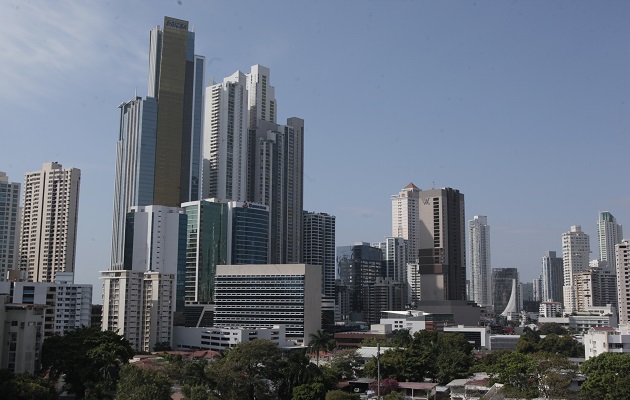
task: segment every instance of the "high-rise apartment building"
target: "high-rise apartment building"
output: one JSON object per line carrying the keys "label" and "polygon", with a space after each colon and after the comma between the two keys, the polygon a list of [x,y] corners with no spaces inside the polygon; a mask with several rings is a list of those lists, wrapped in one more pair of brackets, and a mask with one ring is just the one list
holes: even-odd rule
{"label": "high-rise apartment building", "polygon": [[607,261],[610,266],[614,269],[616,265],[615,262],[615,245],[619,244],[623,238],[622,226],[618,224],[614,216],[609,212],[605,211],[599,213],[599,218],[597,223],[598,233],[599,260],[603,261]]}
{"label": "high-rise apartment building", "polygon": [[80,182],[81,171],[76,168],[63,168],[61,164],[55,162],[43,163],[42,170],[25,173],[20,246],[20,268],[28,281],[47,282],[53,282],[57,272],[73,272],[75,264],[76,244],[76,238]]}
{"label": "high-rise apartment building", "polygon": [[258,125],[260,120],[272,123],[276,123],[277,111],[277,102],[275,98],[275,88],[270,85],[270,69],[260,65],[253,65],[247,77],[247,86],[249,98],[249,129],[255,129]]}
{"label": "high-rise apartment building", "polygon": [[181,203],[199,199],[201,192],[201,149],[203,100],[204,58],[194,54],[194,33],[188,30],[188,22],[165,16],[163,30],[159,26],[151,30],[150,36],[148,96],[144,98],[138,97],[119,106],[121,111],[117,153],[113,225],[111,269],[121,269],[122,263],[126,214],[132,206],[160,205],[178,208]]}
{"label": "high-rise apartment building", "polygon": [[336,220],[335,216],[323,213],[303,211],[303,260],[305,264],[321,266],[322,272],[322,295],[327,298],[331,299],[335,299],[335,281],[336,277],[335,258],[335,246]]}
{"label": "high-rise apartment building", "polygon": [[624,239],[616,247],[616,264],[617,286],[617,293],[619,316],[619,325],[626,325],[630,324],[630,240]]}
{"label": "high-rise apartment building", "polygon": [[575,274],[588,271],[589,267],[590,241],[589,236],[580,229],[582,228],[578,225],[572,226],[569,232],[563,233],[562,237],[563,259],[563,272],[564,276],[563,283],[563,300],[565,312],[570,313],[577,310],[575,280],[574,281]]}
{"label": "high-rise apartment building", "polygon": [[[406,239],[395,237],[386,237],[384,241],[371,244],[373,247],[380,248],[382,252],[384,277],[376,289],[381,289],[380,293],[388,293],[389,299],[387,304],[383,301],[383,309],[398,310],[404,310],[409,301],[409,286],[407,280],[407,268],[408,242]],[[380,297],[384,298],[384,295]]]}
{"label": "high-rise apartment building", "polygon": [[419,216],[420,202],[419,197],[420,193],[420,189],[411,183],[400,191],[398,195],[391,196],[392,206],[392,237],[399,237],[408,240],[408,253],[407,257],[410,263],[416,262],[418,255],[418,251],[420,247],[420,221]]}
{"label": "high-rise apartment building", "polygon": [[490,226],[488,225],[486,216],[475,216],[469,223],[469,235],[470,241],[469,252],[471,281],[470,288],[470,299],[483,306],[491,305],[492,299],[491,265],[490,244]]}
{"label": "high-rise apartment building", "polygon": [[555,251],[549,251],[546,255],[542,257],[542,297],[541,301],[548,302],[563,302],[563,297],[564,274],[563,271],[563,260],[561,257],[557,257]]}
{"label": "high-rise apartment building", "polygon": [[421,285],[420,292],[421,300],[466,300],[466,271],[465,248],[465,218],[464,195],[455,189],[449,188],[421,190],[419,194],[420,242],[420,248],[418,252],[418,271]]}
{"label": "high-rise apartment building", "polygon": [[[518,270],[515,268],[492,268],[492,279],[493,287],[492,291],[493,295],[493,305],[495,314],[502,314],[508,306],[512,297],[512,293],[516,291],[517,297],[514,301],[516,305],[520,304],[520,300],[518,297],[518,290],[516,290],[519,281]],[[511,310],[508,312],[515,312]]]}
{"label": "high-rise apartment building", "polygon": [[20,225],[21,219],[19,201],[20,187],[20,183],[9,182],[8,177],[4,172],[0,171],[0,281],[6,280],[7,271],[15,269],[19,264],[19,251]]}

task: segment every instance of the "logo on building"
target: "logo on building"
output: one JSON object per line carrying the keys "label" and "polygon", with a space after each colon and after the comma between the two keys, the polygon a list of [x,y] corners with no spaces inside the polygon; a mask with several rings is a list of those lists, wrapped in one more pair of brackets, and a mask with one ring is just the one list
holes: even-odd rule
{"label": "logo on building", "polygon": [[187,30],[188,28],[188,23],[175,20],[167,19],[165,22],[165,26],[167,27],[171,27],[173,28]]}

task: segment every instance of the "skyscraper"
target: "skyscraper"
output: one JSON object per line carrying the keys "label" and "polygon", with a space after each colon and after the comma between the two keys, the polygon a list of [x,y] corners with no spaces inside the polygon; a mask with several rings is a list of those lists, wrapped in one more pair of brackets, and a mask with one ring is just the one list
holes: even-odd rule
{"label": "skyscraper", "polygon": [[392,236],[402,238],[408,240],[408,255],[407,257],[409,262],[416,262],[418,255],[418,251],[420,247],[420,226],[419,213],[420,205],[419,203],[420,189],[411,183],[400,191],[398,195],[391,196],[392,206]]}
{"label": "skyscraper", "polygon": [[[509,304],[514,290],[519,281],[518,270],[515,268],[492,268],[492,279],[493,287],[492,291],[493,295],[493,303],[495,314],[500,314],[504,312]],[[514,301],[516,305],[520,304],[520,300],[518,297],[518,291],[516,291],[517,295],[516,299]],[[514,312],[513,310],[509,310],[509,312]]]}
{"label": "skyscraper", "polygon": [[455,189],[449,188],[423,190],[419,192],[420,206],[419,214],[420,220],[420,248],[418,252],[418,270],[421,286],[421,300],[466,300],[465,225],[464,195]]}
{"label": "skyscraper", "polygon": [[63,168],[61,164],[55,162],[43,163],[42,170],[26,173],[24,180],[24,190],[20,248],[20,269],[25,273],[27,281],[48,282],[54,282],[56,272],[74,272],[76,248],[76,238],[80,182],[81,171],[76,168]]}
{"label": "skyscraper", "polygon": [[126,214],[132,206],[161,205],[178,208],[181,203],[199,199],[200,193],[203,94],[204,58],[194,54],[194,33],[187,30],[189,22],[165,17],[163,30],[157,27],[150,32],[149,77],[148,97],[138,97],[120,105],[120,123],[117,150],[111,262],[111,269],[120,269],[123,263],[124,234]]}
{"label": "skyscraper", "polygon": [[615,262],[615,245],[620,243],[623,238],[622,227],[616,220],[614,216],[609,212],[605,211],[599,213],[599,218],[597,223],[598,233],[599,256],[599,260],[603,261],[607,261],[610,266],[614,269],[616,265]]}
{"label": "skyscraper", "polygon": [[630,240],[624,239],[616,247],[616,262],[617,284],[617,292],[619,312],[619,325],[626,325],[630,324]]}
{"label": "skyscraper", "polygon": [[304,211],[303,216],[303,227],[304,231],[303,238],[303,252],[304,264],[311,265],[321,266],[322,272],[322,295],[327,298],[331,299],[335,298],[335,236],[336,231],[335,226],[336,220],[335,216],[325,213],[321,213]]}
{"label": "skyscraper", "polygon": [[577,226],[572,226],[569,232],[563,233],[562,237],[563,259],[563,272],[564,276],[563,283],[563,291],[564,307],[567,314],[577,310],[575,283],[574,276],[579,273],[588,271],[589,267],[590,241],[588,235],[583,232],[578,224]]}
{"label": "skyscraper", "polygon": [[563,302],[563,297],[564,274],[563,271],[563,259],[560,257],[556,257],[556,251],[549,251],[546,256],[542,256],[542,297],[541,301],[548,302]]}
{"label": "skyscraper", "polygon": [[0,281],[4,281],[6,278],[7,271],[14,269],[19,265],[19,249],[20,227],[20,208],[19,203],[20,183],[9,182],[6,173],[0,171]]}
{"label": "skyscraper", "polygon": [[471,270],[471,294],[470,299],[482,306],[491,305],[492,299],[491,265],[490,244],[490,227],[487,223],[487,216],[474,216],[473,220],[469,220],[469,234],[470,240],[469,255]]}

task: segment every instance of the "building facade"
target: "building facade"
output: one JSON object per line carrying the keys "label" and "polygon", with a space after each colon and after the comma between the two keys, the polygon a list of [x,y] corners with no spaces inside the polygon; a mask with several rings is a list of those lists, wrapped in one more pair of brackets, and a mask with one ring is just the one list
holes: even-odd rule
{"label": "building facade", "polygon": [[557,257],[555,251],[549,251],[546,255],[542,257],[542,301],[551,302],[563,302],[563,296],[564,275],[563,270],[563,260],[561,257]]}
{"label": "building facade", "polygon": [[599,213],[599,217],[597,222],[599,255],[599,260],[605,261],[614,269],[616,265],[615,262],[615,246],[620,243],[623,238],[622,226],[618,224],[615,217],[609,212],[605,211]]}
{"label": "building facade", "polygon": [[569,232],[563,233],[562,237],[563,259],[563,272],[564,276],[563,283],[563,300],[565,312],[570,313],[577,310],[575,284],[575,274],[588,271],[589,266],[590,244],[589,236],[582,231],[580,226],[572,226]]}
{"label": "building facade", "polygon": [[19,263],[20,224],[21,220],[20,207],[19,203],[20,187],[20,183],[9,182],[8,176],[4,172],[0,171],[0,281],[6,280],[7,272],[18,267]]}
{"label": "building facade", "polygon": [[626,325],[630,324],[630,240],[624,239],[616,247],[616,262],[617,294],[619,317],[619,321],[620,325]]}
{"label": "building facade", "polygon": [[336,220],[335,216],[330,215],[326,213],[321,213],[304,211],[303,216],[303,260],[304,264],[321,266],[322,270],[322,295],[326,298],[331,299],[335,298],[335,282],[336,277],[335,258],[335,234],[336,230],[335,226]]}
{"label": "building facade", "polygon": [[45,306],[34,304],[20,304],[10,303],[10,295],[0,295],[0,368],[7,369],[14,373],[26,373],[34,374],[39,371],[41,362],[41,351],[44,338],[43,331]]}
{"label": "building facade", "polygon": [[483,306],[492,305],[491,257],[490,250],[490,226],[488,225],[486,216],[475,216],[469,223],[469,232],[470,244],[469,248],[470,270],[470,299]]}
{"label": "building facade", "polygon": [[417,262],[418,252],[420,248],[420,222],[419,218],[420,202],[420,189],[411,183],[400,191],[398,195],[391,196],[392,206],[392,237],[402,238],[408,241],[408,252],[407,257],[410,262]]}
{"label": "building facade", "polygon": [[80,182],[81,171],[76,168],[63,168],[61,164],[55,162],[43,163],[42,170],[26,173],[24,180],[24,188],[20,246],[20,268],[28,281],[43,282],[53,282],[57,272],[74,272],[75,262]]}
{"label": "building facade", "polygon": [[[493,303],[495,314],[502,314],[508,305],[509,305],[513,290],[515,286],[514,282],[519,283],[518,269],[514,268],[492,268],[492,277],[493,287],[492,291],[493,295]],[[515,300],[517,305],[521,302],[518,296]]]}

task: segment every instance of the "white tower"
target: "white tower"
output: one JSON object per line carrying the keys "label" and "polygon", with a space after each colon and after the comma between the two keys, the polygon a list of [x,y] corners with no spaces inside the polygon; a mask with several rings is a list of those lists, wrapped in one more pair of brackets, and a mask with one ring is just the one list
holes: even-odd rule
{"label": "white tower", "polygon": [[619,244],[623,238],[622,227],[616,220],[614,216],[609,212],[605,211],[599,213],[599,218],[597,223],[598,233],[599,256],[599,260],[603,261],[607,261],[609,266],[613,268],[616,266],[615,259],[615,245]]}
{"label": "white tower", "polygon": [[474,216],[474,219],[469,221],[469,231],[470,243],[469,250],[470,254],[471,278],[471,282],[470,299],[483,306],[492,305],[491,284],[491,267],[490,244],[490,227],[487,223],[487,216]]}
{"label": "white tower", "polygon": [[414,262],[418,259],[419,239],[420,235],[419,231],[420,227],[419,212],[419,201],[420,189],[411,183],[400,191],[398,195],[391,196],[392,206],[392,237],[398,237],[408,240],[408,258],[409,262]]}
{"label": "white tower", "polygon": [[590,242],[589,236],[582,231],[580,225],[571,226],[570,232],[563,233],[562,238],[564,283],[563,288],[564,307],[567,314],[577,310],[575,284],[574,276],[579,273],[588,271],[589,267]]}

